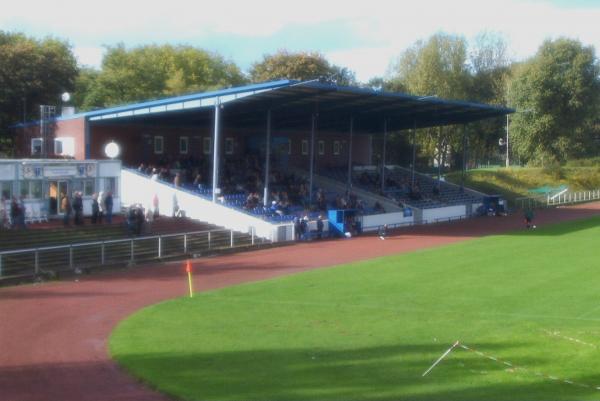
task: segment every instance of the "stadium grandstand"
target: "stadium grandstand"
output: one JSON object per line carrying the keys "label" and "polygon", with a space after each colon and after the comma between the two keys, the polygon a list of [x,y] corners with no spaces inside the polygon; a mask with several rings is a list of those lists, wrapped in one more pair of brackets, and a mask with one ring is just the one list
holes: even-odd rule
{"label": "stadium grandstand", "polygon": [[[108,158],[103,151],[108,143],[118,144],[123,168],[117,191],[124,205],[136,203],[149,205],[151,199],[160,194],[161,213],[170,214],[181,210],[193,218],[233,229],[256,227],[255,219],[275,224],[288,222],[305,216],[312,220],[331,209],[354,209],[362,216],[380,216],[362,227],[375,227],[385,222],[393,224],[414,224],[457,215],[469,215],[481,203],[483,194],[415,172],[414,131],[419,128],[449,125],[463,125],[479,120],[503,116],[514,111],[507,108],[427,96],[423,97],[355,87],[344,87],[321,80],[304,81],[282,80],[193,94],[56,117],[46,121],[15,125],[19,157],[31,159],[65,158],[84,161]],[[407,168],[386,164],[386,146],[389,133],[404,131],[411,140],[413,158]],[[383,159],[374,164],[374,141],[383,141]],[[234,214],[214,207],[235,210]]]}

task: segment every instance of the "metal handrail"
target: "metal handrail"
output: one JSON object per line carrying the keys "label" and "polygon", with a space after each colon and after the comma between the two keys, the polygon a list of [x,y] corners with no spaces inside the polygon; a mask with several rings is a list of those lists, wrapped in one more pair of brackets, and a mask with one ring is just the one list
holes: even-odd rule
{"label": "metal handrail", "polygon": [[61,245],[30,248],[25,248],[13,250],[0,251],[0,255],[32,252],[37,251],[56,250],[74,247],[79,247],[96,245],[120,243],[124,242],[137,241],[169,237],[173,237],[185,235],[193,235],[211,232],[233,232],[233,230],[223,229],[219,229],[215,230],[209,230],[167,234],[161,235],[146,236],[131,238],[125,238],[113,240],[93,241],[89,242],[73,243]]}
{"label": "metal handrail", "polygon": [[[202,248],[195,251],[209,251],[218,248],[235,248],[235,231],[228,229],[207,230],[144,236],[111,240],[93,241],[50,246],[37,247],[0,251],[0,279],[7,277],[35,277],[45,270],[40,267],[41,263],[40,259],[44,252],[53,251],[68,251],[58,255],[54,261],[59,267],[53,271],[73,270],[77,264],[76,260],[75,249],[98,246],[98,248],[93,248],[87,252],[99,251],[99,255],[86,259],[83,265],[88,266],[102,266],[107,264],[106,246],[117,244],[131,244],[124,254],[120,253],[121,261],[127,261],[132,264],[141,257],[145,259],[162,259],[164,255],[163,239],[180,237],[183,241],[181,245],[182,251],[173,252],[172,246],[167,252],[168,257],[186,255],[190,252],[190,237],[206,234],[206,243],[202,242]],[[12,265],[10,270],[19,270],[18,274],[5,274],[6,266],[6,257],[10,255],[33,255],[33,260],[25,260],[21,259],[9,261]],[[157,247],[152,246],[149,253],[147,247],[142,247],[142,253],[136,253],[135,244],[141,241],[147,242],[152,240],[158,240]],[[249,233],[250,237],[242,244],[255,246],[256,242],[255,231],[252,227]],[[223,242],[214,243],[214,234],[228,234]],[[89,257],[89,253],[83,253],[83,257]],[[154,256],[147,258],[149,254]],[[61,257],[65,258],[61,262]],[[54,269],[45,269],[51,271]]]}

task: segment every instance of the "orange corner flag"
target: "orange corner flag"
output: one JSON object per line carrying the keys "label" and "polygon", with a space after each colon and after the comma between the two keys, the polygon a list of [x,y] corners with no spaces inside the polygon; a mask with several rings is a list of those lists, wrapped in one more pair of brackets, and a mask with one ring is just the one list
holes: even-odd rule
{"label": "orange corner flag", "polygon": [[189,297],[192,298],[193,296],[192,277],[192,269],[191,262],[188,260],[186,263],[186,272],[188,277],[189,293]]}

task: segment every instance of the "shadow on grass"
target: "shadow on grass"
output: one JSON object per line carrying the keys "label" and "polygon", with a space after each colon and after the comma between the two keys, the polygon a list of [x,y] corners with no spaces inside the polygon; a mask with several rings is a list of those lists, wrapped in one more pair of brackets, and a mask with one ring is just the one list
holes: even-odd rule
{"label": "shadow on grass", "polygon": [[[598,390],[555,382],[525,373],[509,372],[504,365],[493,362],[458,348],[424,379],[421,375],[444,350],[446,346],[414,344],[410,345],[386,346],[337,351],[323,349],[238,351],[176,355],[171,354],[121,355],[118,359],[126,368],[158,390],[185,400],[416,400],[562,400],[591,399],[598,394]],[[482,349],[497,354],[524,344],[478,344]],[[582,383],[600,383],[600,374],[570,379]],[[519,363],[524,366],[534,366],[545,362],[529,358],[520,358]]]}

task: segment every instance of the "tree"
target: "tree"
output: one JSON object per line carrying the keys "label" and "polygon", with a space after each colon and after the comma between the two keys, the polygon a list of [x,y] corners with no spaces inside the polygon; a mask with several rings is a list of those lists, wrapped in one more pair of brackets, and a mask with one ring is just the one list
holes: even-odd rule
{"label": "tree", "polygon": [[[436,96],[449,99],[464,99],[469,92],[471,85],[471,77],[467,62],[467,41],[462,37],[440,33],[436,33],[427,42],[421,41],[417,42],[403,53],[391,68],[390,87],[396,90],[405,88],[411,94],[426,96]],[[423,153],[436,159],[438,164],[445,165],[452,149],[456,150],[462,148],[462,142],[457,127],[440,127],[418,130],[417,140]]]}
{"label": "tree", "polygon": [[265,55],[262,61],[255,63],[250,70],[250,75],[253,82],[260,82],[281,79],[289,79],[302,81],[320,78],[328,79],[342,86],[355,85],[356,81],[354,73],[346,68],[330,64],[320,53],[314,52],[305,52],[291,53],[286,50],[281,50],[272,55]]}
{"label": "tree", "polygon": [[510,87],[510,103],[518,112],[512,117],[511,134],[513,148],[523,160],[536,164],[548,160],[564,161],[572,157],[584,156],[591,150],[595,149],[594,144],[595,125],[600,101],[600,69],[593,46],[584,46],[577,40],[563,38],[555,40],[547,40],[541,46],[535,56],[519,67]]}
{"label": "tree", "polygon": [[[492,32],[482,32],[475,37],[469,53],[469,60],[472,77],[471,86],[468,99],[487,104],[502,105],[507,105],[507,87],[510,74],[510,62],[507,56],[507,44],[505,39],[502,35]],[[505,136],[504,123],[504,118],[494,118],[475,122],[468,125],[469,141],[469,152],[471,160],[497,160],[500,155],[498,141]]]}
{"label": "tree", "polygon": [[31,39],[20,33],[12,33],[0,31],[0,89],[0,137],[2,141],[0,147],[4,146],[4,153],[10,153],[10,138],[8,134],[10,125],[34,118],[39,118],[39,105],[45,104],[54,105],[59,104],[61,92],[72,91],[78,71],[75,58],[68,43],[60,40],[49,37],[42,40]]}
{"label": "tree", "polygon": [[[246,80],[238,67],[217,54],[190,46],[155,45],[141,46],[128,50],[122,43],[113,47],[108,47],[107,52],[103,59],[101,71],[87,86],[86,94],[78,94],[81,108],[88,109],[144,100],[160,97],[178,95],[188,92],[203,91],[229,86],[240,85]],[[84,79],[90,78],[89,72]]]}

